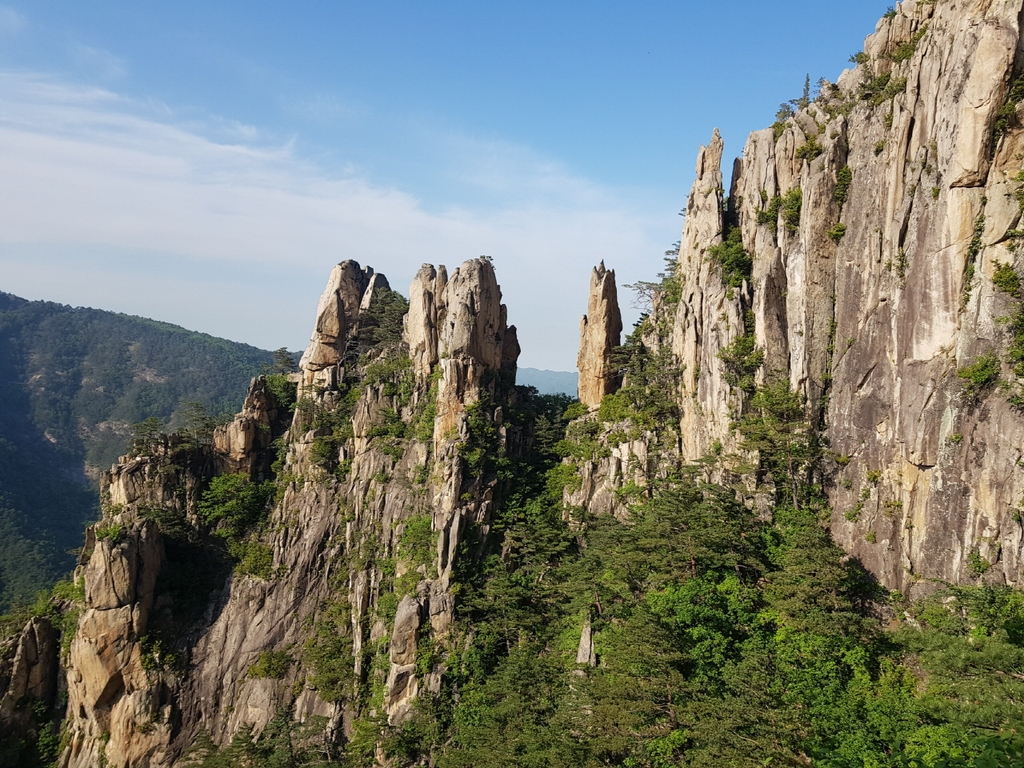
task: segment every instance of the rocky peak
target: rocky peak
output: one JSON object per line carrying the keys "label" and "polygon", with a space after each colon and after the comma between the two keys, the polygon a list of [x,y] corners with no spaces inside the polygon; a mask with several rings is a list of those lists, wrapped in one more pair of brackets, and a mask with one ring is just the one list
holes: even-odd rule
{"label": "rocky peak", "polygon": [[300,361],[300,368],[303,373],[303,384],[309,386],[315,381],[321,383],[336,383],[329,373],[322,373],[339,365],[343,360],[349,341],[355,333],[361,309],[368,307],[375,293],[380,290],[390,288],[387,279],[369,267],[363,268],[356,261],[346,260],[335,267],[332,271],[318,305],[315,323],[310,343]]}
{"label": "rocky peak", "polygon": [[443,317],[445,310],[445,289],[448,281],[446,269],[442,264],[437,270],[433,265],[424,264],[415,277],[409,289],[409,310],[404,322],[404,334],[417,380],[424,381],[429,377],[438,360],[439,317]]}
{"label": "rocky peak", "polygon": [[515,326],[507,326],[507,309],[501,302],[501,293],[491,261],[485,259],[473,259],[465,262],[448,277],[445,267],[423,266],[410,285],[409,312],[405,320],[405,337],[417,379],[423,382],[440,365],[435,435],[438,440],[455,428],[457,418],[467,405],[480,399],[483,392],[494,395],[501,380],[508,384],[514,383],[519,348]]}
{"label": "rocky peak", "polygon": [[603,262],[594,268],[591,275],[587,314],[582,317],[580,323],[580,343],[577,365],[579,373],[578,394],[580,401],[592,409],[597,408],[604,396],[617,390],[621,383],[621,377],[612,364],[612,352],[621,342],[622,322],[618,302],[614,270],[607,270]]}

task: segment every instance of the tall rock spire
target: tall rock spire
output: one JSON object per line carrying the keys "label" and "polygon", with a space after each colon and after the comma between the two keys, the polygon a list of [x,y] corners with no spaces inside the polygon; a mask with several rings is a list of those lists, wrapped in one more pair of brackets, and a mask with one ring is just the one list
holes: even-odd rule
{"label": "tall rock spire", "polygon": [[354,335],[361,310],[367,308],[375,292],[389,288],[388,280],[381,274],[375,274],[371,267],[362,268],[356,261],[347,260],[338,264],[332,271],[318,305],[315,324],[309,345],[300,361],[303,384],[308,387],[315,382],[332,386],[335,382],[330,374],[343,360],[349,339]]}
{"label": "tall rock spire", "polygon": [[617,390],[621,383],[621,377],[612,365],[612,350],[620,344],[622,328],[621,316],[618,304],[614,270],[607,270],[603,262],[592,270],[587,315],[583,316],[580,323],[580,345],[577,363],[579,374],[578,394],[580,401],[592,409],[598,407],[604,396]]}

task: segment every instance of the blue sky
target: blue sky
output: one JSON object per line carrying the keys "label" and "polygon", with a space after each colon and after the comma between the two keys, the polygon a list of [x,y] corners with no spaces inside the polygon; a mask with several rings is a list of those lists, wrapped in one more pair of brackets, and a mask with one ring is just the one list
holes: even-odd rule
{"label": "blue sky", "polygon": [[543,2],[62,2],[0,2],[0,289],[32,298],[141,314],[267,348],[304,348],[320,291],[333,263],[352,257],[385,273],[403,293],[421,262],[456,264],[480,254],[491,255],[523,347],[522,365],[571,370],[591,266],[604,259],[623,283],[655,278],[665,249],[677,240],[698,146],[720,127],[729,157],[740,154],[747,132],[769,125],[780,102],[799,95],[805,74],[835,80],[886,8],[875,2]]}

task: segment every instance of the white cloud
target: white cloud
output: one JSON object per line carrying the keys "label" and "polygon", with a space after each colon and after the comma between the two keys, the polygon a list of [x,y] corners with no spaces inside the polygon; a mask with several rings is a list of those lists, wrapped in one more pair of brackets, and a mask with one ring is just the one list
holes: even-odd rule
{"label": "white cloud", "polygon": [[0,5],[0,35],[13,35],[18,33],[24,29],[27,23],[26,17],[15,9],[9,6],[4,5]]}
{"label": "white cloud", "polygon": [[104,80],[114,80],[122,78],[127,72],[127,66],[124,60],[108,51],[83,44],[75,41],[71,46],[71,56],[74,62],[82,69]]}
{"label": "white cloud", "polygon": [[258,145],[259,131],[221,120],[184,127],[166,116],[162,107],[135,103],[108,90],[69,86],[47,77],[0,73],[0,291],[145,315],[269,348],[304,345],[321,288],[333,264],[350,257],[381,271],[403,292],[421,263],[446,263],[450,268],[481,253],[493,256],[511,321],[519,326],[523,365],[564,370],[574,366],[579,317],[585,310],[590,267],[602,260],[619,271],[620,283],[649,278],[659,267],[663,244],[651,238],[652,221],[609,192],[520,147],[463,138],[452,140],[453,173],[487,193],[488,205],[465,204],[430,212],[416,196],[354,176],[336,177],[296,156],[292,147]]}

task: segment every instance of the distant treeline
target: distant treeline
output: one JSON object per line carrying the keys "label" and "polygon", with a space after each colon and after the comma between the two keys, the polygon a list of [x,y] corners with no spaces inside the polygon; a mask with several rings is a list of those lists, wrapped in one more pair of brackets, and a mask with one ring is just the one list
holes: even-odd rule
{"label": "distant treeline", "polygon": [[98,516],[98,500],[94,478],[128,448],[134,424],[154,416],[170,429],[183,425],[186,403],[199,403],[212,414],[225,415],[237,412],[251,378],[272,363],[271,352],[143,318],[98,310],[23,299],[0,291],[0,610],[18,599],[28,599],[74,565],[70,550],[81,545],[83,527]]}

